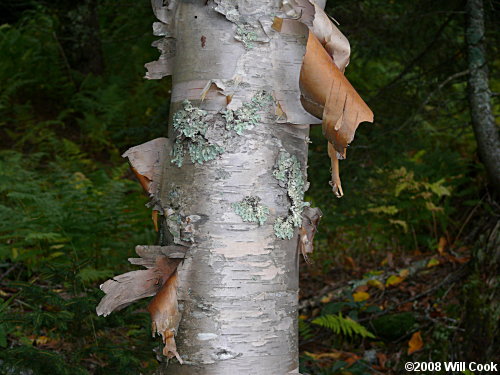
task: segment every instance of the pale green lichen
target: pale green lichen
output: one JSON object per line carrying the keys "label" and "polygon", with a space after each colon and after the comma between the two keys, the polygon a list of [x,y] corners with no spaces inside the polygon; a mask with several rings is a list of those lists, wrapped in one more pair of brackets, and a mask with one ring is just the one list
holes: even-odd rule
{"label": "pale green lichen", "polygon": [[291,156],[288,152],[282,150],[279,154],[276,166],[273,172],[273,176],[278,180],[278,184],[287,190],[287,194],[291,201],[291,204],[288,217],[281,217],[277,218],[274,224],[275,235],[281,239],[292,239],[294,232],[294,228],[300,226],[302,222],[302,212],[305,207],[309,206],[309,203],[303,201],[304,192],[306,187],[306,182],[303,175],[301,165],[295,156]]}
{"label": "pale green lichen", "polygon": [[252,196],[246,196],[242,201],[231,204],[236,214],[240,216],[244,222],[255,222],[259,224],[259,226],[263,225],[267,220],[269,213],[269,208],[259,203],[262,200],[258,197]]}
{"label": "pale green lichen", "polygon": [[247,50],[250,49],[254,48],[254,43],[258,38],[257,34],[249,24],[239,24],[238,26],[237,24],[236,35],[236,39],[242,42]]}
{"label": "pale green lichen", "polygon": [[215,159],[225,151],[224,146],[212,142],[207,136],[209,128],[212,130],[216,129],[218,125],[223,125],[228,132],[224,134],[223,142],[232,136],[232,131],[241,136],[245,130],[251,128],[261,120],[258,111],[273,101],[271,96],[263,90],[253,96],[251,100],[235,110],[229,109],[219,112],[218,116],[222,115],[224,122],[218,120],[214,121],[214,115],[211,115],[206,111],[192,105],[188,99],[183,102],[183,108],[175,113],[173,119],[173,126],[176,131],[176,138],[173,146],[171,162],[181,168],[184,161],[184,157],[188,154],[192,162],[200,164]]}
{"label": "pale green lichen", "polygon": [[211,116],[205,111],[192,105],[188,99],[183,102],[183,108],[175,113],[173,119],[173,126],[177,133],[175,142],[172,152],[173,157],[171,162],[179,167],[182,166],[185,154],[189,153],[192,163],[204,164],[204,162],[212,160],[224,152],[224,148],[218,145],[212,143],[206,138],[206,134]]}
{"label": "pale green lichen", "polygon": [[273,227],[274,229],[275,236],[281,239],[291,239],[293,236],[294,232],[294,228],[291,222],[288,218],[278,217],[275,222]]}
{"label": "pale green lichen", "polygon": [[250,102],[244,103],[242,106],[235,110],[228,109],[221,112],[225,121],[225,126],[228,131],[234,130],[238,135],[242,135],[245,130],[254,126],[260,121],[260,116],[257,112],[272,101],[272,96],[264,91],[260,91],[251,98]]}

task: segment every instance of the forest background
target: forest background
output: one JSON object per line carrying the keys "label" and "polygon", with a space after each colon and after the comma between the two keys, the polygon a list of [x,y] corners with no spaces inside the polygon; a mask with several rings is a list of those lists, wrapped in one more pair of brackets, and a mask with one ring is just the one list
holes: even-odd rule
{"label": "forest background", "polygon": [[[341,168],[345,197],[336,200],[329,186],[329,159],[320,127],[312,128],[308,170],[311,186],[305,197],[324,212],[316,239],[312,264],[301,263],[301,312],[299,324],[301,339],[301,372],[313,374],[400,374],[405,361],[457,361],[470,359],[498,360],[498,337],[471,337],[485,327],[498,334],[498,305],[487,302],[498,297],[498,278],[482,280],[474,261],[483,250],[498,263],[498,248],[491,249],[491,232],[499,220],[500,210],[479,157],[471,123],[467,91],[468,69],[465,36],[465,2],[457,0],[359,0],[339,0],[327,2],[327,12],[340,22],[340,28],[351,42],[352,56],[346,75],[375,113],[375,124],[362,124]],[[133,255],[134,244],[154,244],[155,236],[146,199],[121,154],[130,147],[166,134],[171,80],[146,81],[143,64],[156,58],[158,53],[151,47],[153,15],[148,1],[70,0],[1,0],[0,11],[0,374],[151,374],[157,364],[152,351],[160,343],[152,338],[144,301],[108,318],[97,317],[94,309],[102,295],[97,286],[107,278],[130,269],[126,258]],[[494,25],[499,16],[499,1],[485,1],[487,52],[494,111],[498,114],[500,29]]]}

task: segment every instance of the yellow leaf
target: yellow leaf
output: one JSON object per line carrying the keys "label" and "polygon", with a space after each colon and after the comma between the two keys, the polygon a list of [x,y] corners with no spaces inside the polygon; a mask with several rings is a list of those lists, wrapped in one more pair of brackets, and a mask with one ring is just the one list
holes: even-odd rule
{"label": "yellow leaf", "polygon": [[65,253],[63,252],[53,252],[55,253],[51,253],[48,257],[50,259],[65,255]]}
{"label": "yellow leaf", "polygon": [[427,210],[434,212],[443,211],[443,208],[441,207],[436,206],[435,204],[429,201],[425,203]]}
{"label": "yellow leaf", "polygon": [[408,224],[403,220],[397,220],[389,219],[389,221],[391,224],[398,225],[402,228],[405,233],[409,232],[408,231]]}
{"label": "yellow leaf", "polygon": [[374,287],[383,291],[384,287],[383,283],[378,280],[374,279],[367,281],[367,285]]}
{"label": "yellow leaf", "polygon": [[370,298],[370,294],[369,293],[360,291],[353,294],[353,298],[355,302],[361,302],[369,299]]}
{"label": "yellow leaf", "polygon": [[41,336],[37,337],[35,341],[37,345],[42,345],[47,344],[47,343],[49,340],[50,339],[46,336]]}
{"label": "yellow leaf", "polygon": [[322,303],[329,303],[331,301],[332,297],[333,296],[328,295],[323,297],[322,297],[320,301]]}
{"label": "yellow leaf", "polygon": [[373,213],[382,213],[390,215],[394,215],[399,212],[396,206],[380,206],[378,207],[374,207],[370,208],[369,207],[367,211]]}
{"label": "yellow leaf", "polygon": [[439,260],[435,258],[431,258],[427,264],[427,266],[425,267],[430,268],[436,266],[440,264]]}
{"label": "yellow leaf", "polygon": [[404,278],[408,277],[410,273],[409,269],[402,269],[401,271],[400,269],[399,275],[400,277]]}
{"label": "yellow leaf", "polygon": [[385,285],[388,286],[395,286],[399,284],[404,280],[402,277],[395,275],[391,275],[386,281]]}
{"label": "yellow leaf", "polygon": [[413,353],[422,349],[424,345],[423,342],[420,331],[416,331],[412,336],[408,343],[408,355],[409,355]]}
{"label": "yellow leaf", "polygon": [[330,358],[335,359],[337,360],[341,358],[342,354],[341,352],[320,353],[318,353],[318,354],[305,351],[304,353],[308,356],[316,360],[323,358]]}
{"label": "yellow leaf", "polygon": [[444,249],[446,248],[447,244],[447,239],[444,237],[440,237],[438,245],[437,250],[440,255],[443,255],[444,253]]}

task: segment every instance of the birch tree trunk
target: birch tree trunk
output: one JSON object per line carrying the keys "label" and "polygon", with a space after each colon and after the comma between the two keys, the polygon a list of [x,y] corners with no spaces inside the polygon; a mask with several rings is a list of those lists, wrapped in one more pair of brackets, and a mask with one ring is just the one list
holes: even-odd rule
{"label": "birch tree trunk", "polygon": [[[279,239],[275,234],[274,223],[278,217],[288,217],[291,203],[287,190],[272,173],[277,170],[280,152],[285,163],[295,157],[300,169],[294,185],[305,180],[309,125],[304,113],[304,124],[277,123],[275,103],[271,96],[287,82],[297,86],[306,40],[293,37],[286,39],[271,30],[272,16],[280,11],[275,1],[240,2],[239,10],[229,3],[207,6],[204,1],[178,3],[175,17],[176,52],[172,72],[173,82],[171,113],[175,116],[186,112],[185,100],[206,112],[202,117],[208,128],[204,138],[221,149],[193,143],[193,138],[184,138],[182,147],[199,147],[196,153],[219,154],[215,159],[201,163],[192,160],[187,150],[181,166],[167,161],[162,177],[160,199],[163,211],[180,212],[181,217],[196,217],[193,239],[194,243],[179,268],[178,296],[182,317],[176,338],[177,348],[184,362],[165,365],[160,373],[221,375],[248,374],[286,374],[298,370],[298,334],[297,330],[298,274],[297,230],[292,230],[292,238]],[[246,222],[236,213],[238,205],[247,197],[252,197],[250,202],[270,211],[264,223]],[[172,241],[167,223],[168,213],[163,225],[163,246]],[[236,125],[238,118],[249,126],[238,134],[229,128]],[[233,124],[223,121],[221,109],[234,117]],[[284,64],[296,66],[286,69],[296,76],[289,77],[279,67]],[[170,125],[169,140],[175,140],[179,133]],[[248,116],[238,112],[238,106],[245,106]],[[284,47],[288,50],[286,62],[282,57]]]}
{"label": "birch tree trunk", "polygon": [[281,375],[298,372],[298,250],[305,255],[312,251],[312,240],[322,212],[302,200],[308,187],[306,171],[309,125],[322,123],[332,166],[332,188],[338,196],[342,195],[337,162],[343,157],[360,121],[372,121],[374,115],[342,74],[349,60],[349,44],[317,3],[311,0],[192,0],[176,1],[152,0],[155,15],[160,21],[153,24],[154,34],[164,37],[154,43],[162,53],[158,61],[147,64],[147,78],[156,79],[172,74],[173,82],[168,138],[161,138],[133,148],[125,153],[145,190],[150,194],[155,226],[159,223],[160,246],[137,246],[136,251],[140,257],[130,259],[131,263],[145,266],[146,270],[132,271],[109,280],[100,287],[106,294],[97,308],[97,313],[105,316],[141,298],[155,295],[148,308],[153,320],[153,331],[161,335],[165,345],[162,353],[173,360],[160,366],[159,374],[243,375],[248,374]]}
{"label": "birch tree trunk", "polygon": [[[482,223],[481,228],[483,234],[472,250],[472,259],[470,263],[470,275],[467,281],[464,295],[466,309],[464,319],[465,332],[463,345],[465,360],[478,362],[491,360],[494,356],[498,341],[500,309],[500,285],[498,276],[500,271],[500,221],[492,215],[489,223]],[[485,32],[483,0],[467,0],[466,7],[467,24],[466,33],[466,39],[468,54],[469,76],[468,80],[469,100],[472,123],[481,159],[485,166],[489,181],[498,200],[499,196],[500,184],[500,137],[493,113],[489,83],[484,36]]]}
{"label": "birch tree trunk", "polygon": [[468,56],[469,75],[468,79],[469,99],[470,109],[472,120],[472,124],[478,146],[478,150],[486,169],[489,181],[496,192],[500,191],[500,136],[498,128],[495,122],[491,101],[491,92],[489,87],[488,68],[486,57],[484,36],[485,38],[484,12],[482,0],[467,0],[466,7],[467,22],[466,37]]}

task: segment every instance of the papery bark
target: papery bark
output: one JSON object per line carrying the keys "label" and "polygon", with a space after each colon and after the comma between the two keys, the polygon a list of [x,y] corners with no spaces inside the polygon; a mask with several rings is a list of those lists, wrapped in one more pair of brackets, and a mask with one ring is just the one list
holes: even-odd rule
{"label": "papery bark", "polygon": [[[362,114],[353,119],[352,113],[361,113],[365,105],[351,88],[342,73],[348,60],[345,55],[346,42],[336,28],[326,25],[322,9],[312,2],[297,1],[290,5],[296,12],[303,5],[311,12],[301,21],[288,19],[286,3],[263,0],[167,1],[153,0],[154,13],[160,21],[154,24],[155,35],[164,37],[154,43],[162,53],[158,61],[146,64],[148,78],[159,78],[172,74],[171,114],[168,138],[154,141],[129,150],[126,154],[152,200],[151,205],[158,212],[160,246],[138,247],[141,259],[132,262],[149,267],[139,276],[147,278],[158,270],[164,274],[154,287],[146,282],[146,294],[156,293],[149,307],[153,322],[153,331],[161,335],[165,345],[162,353],[169,358],[177,358],[162,365],[158,373],[171,375],[298,374],[298,255],[312,252],[312,240],[322,212],[303,203],[303,195],[308,186],[306,173],[309,123],[327,123],[327,137],[339,151],[345,148],[359,122],[367,117]],[[339,114],[326,111],[335,93],[343,94],[346,104],[339,109],[344,119],[338,129],[330,130],[328,119]],[[313,70],[319,67],[325,83],[320,94],[311,85],[316,78]],[[107,299],[119,296],[124,289],[110,279]],[[321,110],[319,115],[300,103],[305,96]],[[243,200],[253,212],[245,216]],[[256,223],[250,219],[259,212],[264,213]],[[341,89],[332,90],[335,82],[341,82]],[[166,258],[169,268],[161,267]],[[234,208],[240,202],[239,213]]]}

